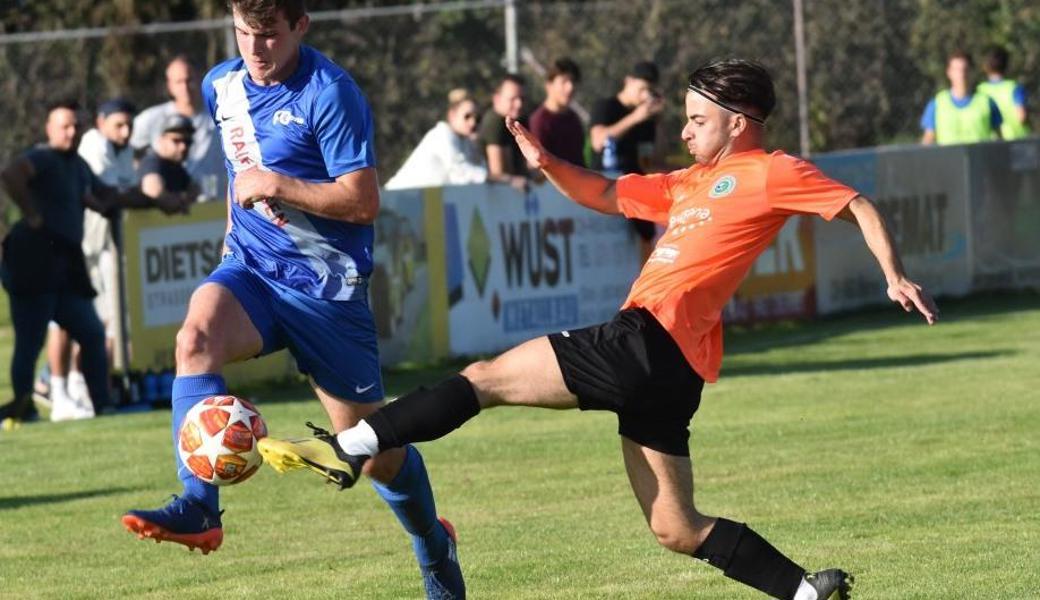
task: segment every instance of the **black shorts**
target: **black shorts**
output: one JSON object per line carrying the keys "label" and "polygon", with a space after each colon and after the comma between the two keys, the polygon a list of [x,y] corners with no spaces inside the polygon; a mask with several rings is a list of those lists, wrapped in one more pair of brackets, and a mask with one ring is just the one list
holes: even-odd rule
{"label": "black shorts", "polygon": [[554,350],[568,390],[578,398],[579,407],[583,410],[610,410],[618,415],[618,433],[646,447],[671,455],[688,456],[689,424],[699,405],[704,381],[692,368],[673,339],[649,312],[641,308],[623,310],[607,323],[582,329],[551,334],[547,336]]}

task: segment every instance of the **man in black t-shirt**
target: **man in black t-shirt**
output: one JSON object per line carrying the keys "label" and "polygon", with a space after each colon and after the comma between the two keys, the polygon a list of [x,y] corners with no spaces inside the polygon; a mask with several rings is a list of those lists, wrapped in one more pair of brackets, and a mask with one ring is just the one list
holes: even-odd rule
{"label": "man in black t-shirt", "polygon": [[493,96],[492,105],[482,116],[477,136],[478,144],[486,158],[488,170],[487,182],[507,183],[524,192],[530,175],[526,160],[515,143],[512,135],[505,126],[505,117],[519,119],[523,110],[524,78],[515,74],[507,74],[501,80]]}
{"label": "man in black t-shirt", "polygon": [[198,190],[184,164],[191,146],[194,127],[190,118],[179,114],[171,114],[166,117],[162,126],[162,132],[155,145],[141,161],[139,165],[142,192],[146,195],[155,198],[166,192],[184,192],[197,195]]}
{"label": "man in black t-shirt", "polygon": [[[590,131],[591,144],[594,152],[592,169],[616,171],[622,173],[645,173],[640,162],[650,158],[654,153],[656,141],[656,116],[664,108],[663,100],[655,90],[659,75],[656,65],[651,62],[639,62],[625,76],[622,89],[615,95],[599,100],[595,105],[591,114]],[[649,242],[654,236],[655,231],[652,223],[631,218],[631,223],[644,242]],[[604,148],[613,143],[616,164],[603,165]],[[649,245],[644,253],[648,257]]]}

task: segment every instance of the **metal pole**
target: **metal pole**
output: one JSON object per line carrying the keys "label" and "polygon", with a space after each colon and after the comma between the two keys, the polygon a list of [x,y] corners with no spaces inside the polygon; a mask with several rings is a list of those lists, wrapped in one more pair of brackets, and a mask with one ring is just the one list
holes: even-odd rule
{"label": "metal pole", "polygon": [[799,115],[799,127],[800,153],[802,157],[808,157],[810,153],[809,112],[806,67],[806,56],[804,36],[804,17],[802,0],[793,0],[794,18],[794,28]]}
{"label": "metal pole", "polygon": [[516,11],[516,0],[506,0],[504,11],[505,23],[505,60],[507,71],[511,73],[516,73],[519,67],[518,56],[518,41]]}

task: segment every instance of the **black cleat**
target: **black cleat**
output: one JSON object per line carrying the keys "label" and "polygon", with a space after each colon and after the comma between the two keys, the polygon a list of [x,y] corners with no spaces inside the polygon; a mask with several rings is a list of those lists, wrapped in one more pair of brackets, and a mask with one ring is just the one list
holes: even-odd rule
{"label": "black cleat", "polygon": [[854,581],[854,576],[839,569],[828,569],[822,571],[806,574],[805,579],[817,592],[818,600],[850,600]]}

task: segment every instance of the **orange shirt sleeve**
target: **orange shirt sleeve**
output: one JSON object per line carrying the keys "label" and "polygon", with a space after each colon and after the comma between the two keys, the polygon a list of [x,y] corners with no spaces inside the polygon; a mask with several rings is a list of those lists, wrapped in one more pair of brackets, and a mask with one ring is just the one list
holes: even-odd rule
{"label": "orange shirt sleeve", "polygon": [[858,193],[853,189],[827,177],[814,165],[804,160],[782,153],[777,153],[772,159],[767,178],[767,200],[773,209],[789,214],[809,214],[818,215],[829,221],[835,217]]}
{"label": "orange shirt sleeve", "polygon": [[647,175],[632,174],[624,175],[617,180],[616,187],[617,203],[622,214],[629,218],[636,218],[663,224],[667,224],[672,200],[670,174],[659,173]]}

